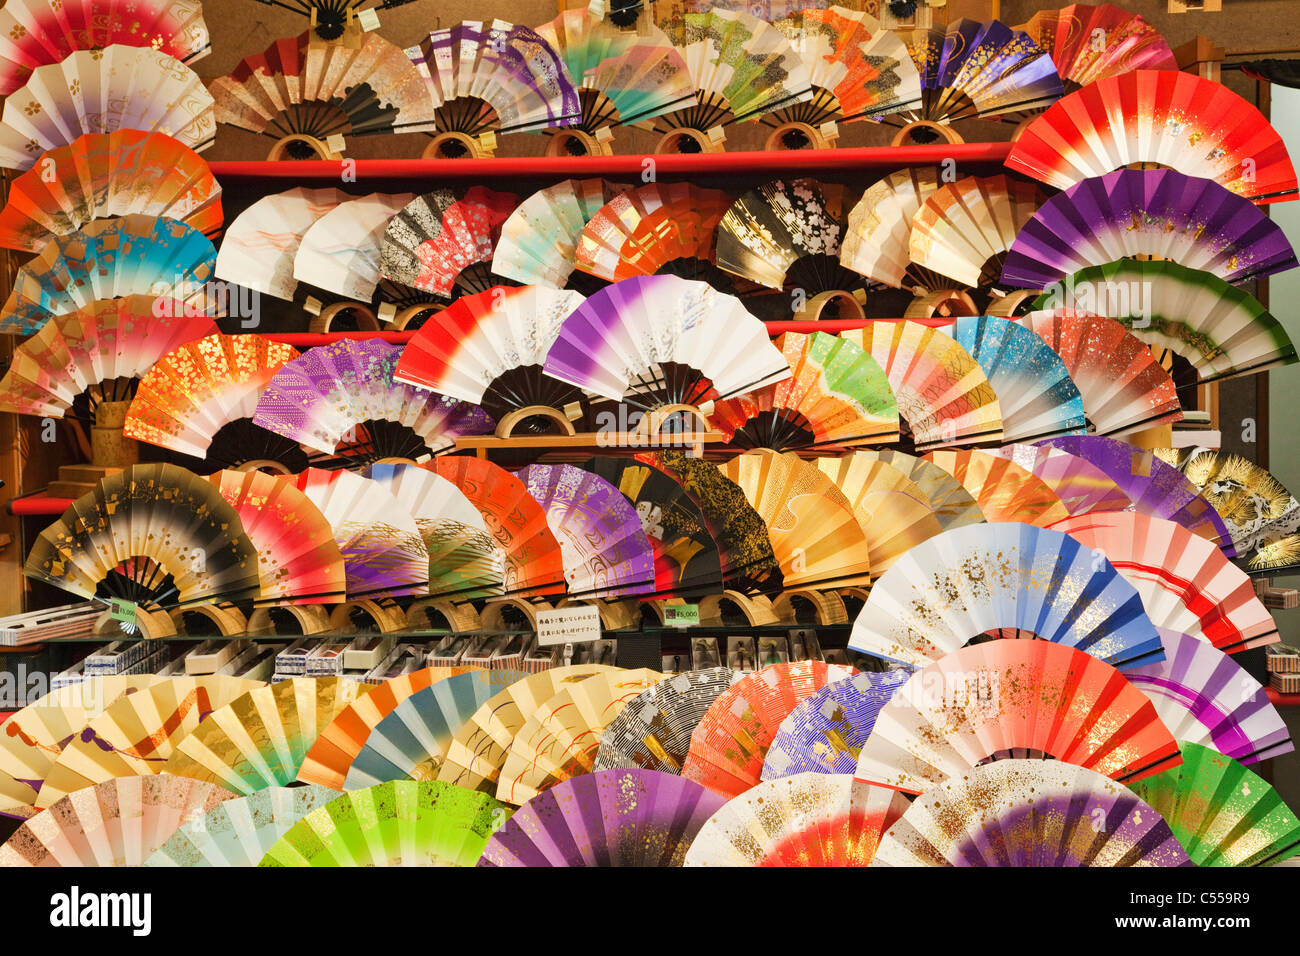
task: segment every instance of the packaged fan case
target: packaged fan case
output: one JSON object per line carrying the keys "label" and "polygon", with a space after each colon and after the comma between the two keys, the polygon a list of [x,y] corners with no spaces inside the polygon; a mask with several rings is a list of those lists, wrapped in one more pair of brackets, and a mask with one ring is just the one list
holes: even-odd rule
{"label": "packaged fan case", "polygon": [[789,639],[791,651],[791,660],[805,660],[820,661],[824,660],[816,631],[809,629],[797,629],[789,631]]}
{"label": "packaged fan case", "polygon": [[276,655],[276,649],[271,646],[253,644],[221,672],[242,678],[254,680],[268,680],[274,671]]}
{"label": "packaged fan case", "polygon": [[1300,673],[1300,650],[1286,644],[1272,645],[1266,648],[1266,669],[1273,674],[1281,674]]}
{"label": "packaged fan case", "polygon": [[395,643],[394,636],[376,633],[358,635],[346,648],[343,657],[343,669],[348,670],[368,671],[380,663],[392,649]]}
{"label": "packaged fan case", "polygon": [[537,673],[560,665],[560,656],[563,650],[562,646],[544,646],[535,643],[525,655],[521,665],[521,670],[530,673]]}
{"label": "packaged fan case", "polygon": [[732,635],[727,638],[727,666],[734,670],[748,673],[757,670],[762,666],[758,662],[756,641],[752,636],[742,635]]}
{"label": "packaged fan case", "polygon": [[791,660],[791,656],[788,642],[785,637],[762,637],[757,640],[757,668],[765,667],[772,664],[787,663]]}
{"label": "packaged fan case", "polygon": [[490,670],[493,656],[508,645],[512,638],[508,635],[497,635],[493,636],[479,635],[474,641],[461,659],[461,665],[466,666],[475,666]]}
{"label": "packaged fan case", "polygon": [[367,673],[363,679],[368,683],[381,683],[392,678],[407,674],[426,666],[428,651],[419,646],[405,643],[395,646],[384,659]]}
{"label": "packaged fan case", "polygon": [[574,664],[595,665],[595,664],[612,666],[616,664],[617,652],[617,641],[601,639],[575,646]]}
{"label": "packaged fan case", "polygon": [[306,660],[309,655],[321,641],[317,638],[302,637],[296,640],[276,655],[275,674],[289,676],[300,676],[306,674]]}
{"label": "packaged fan case", "polygon": [[221,639],[210,639],[204,641],[186,653],[184,657],[185,675],[190,676],[198,676],[215,674],[221,672],[221,668],[243,653],[248,647],[248,641]]}
{"label": "packaged fan case", "polygon": [[305,670],[306,676],[334,676],[341,675],[343,668],[343,656],[350,642],[342,640],[322,642],[315,647],[307,657],[305,663]]}
{"label": "packaged fan case", "polygon": [[827,664],[848,665],[849,662],[846,650],[839,648],[828,649],[823,652],[823,659]]}
{"label": "packaged fan case", "polygon": [[712,637],[699,637],[691,639],[691,657],[692,669],[696,670],[722,666],[722,661],[717,639]]}
{"label": "packaged fan case", "polygon": [[77,685],[83,682],[85,678],[84,659],[52,676],[51,681],[51,690],[56,691],[64,687]]}
{"label": "packaged fan case", "polygon": [[460,664],[464,656],[476,639],[473,635],[451,634],[441,638],[428,653],[426,661],[427,666],[451,667]]}
{"label": "packaged fan case", "polygon": [[508,638],[508,642],[493,653],[490,663],[491,669],[506,670],[510,669],[518,670],[534,640],[534,635],[513,635]]}
{"label": "packaged fan case", "polygon": [[111,643],[90,654],[85,660],[85,671],[88,676],[122,674],[158,650],[161,646],[159,642],[150,640],[120,640]]}
{"label": "packaged fan case", "polygon": [[1300,693],[1300,673],[1272,673],[1270,677],[1270,684],[1275,691],[1284,694],[1295,694]]}

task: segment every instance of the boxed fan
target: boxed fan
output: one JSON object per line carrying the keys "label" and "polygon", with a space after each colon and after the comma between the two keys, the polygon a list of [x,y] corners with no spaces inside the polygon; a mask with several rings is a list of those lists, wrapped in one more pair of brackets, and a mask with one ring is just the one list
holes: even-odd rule
{"label": "boxed fan", "polygon": [[491,668],[491,660],[498,651],[507,646],[511,639],[509,635],[500,635],[492,636],[480,635],[475,638],[462,657],[461,666],[473,666],[487,669]]}
{"label": "boxed fan", "polygon": [[162,664],[154,673],[161,677],[185,677],[185,657],[181,655]]}
{"label": "boxed fan", "polygon": [[305,675],[310,677],[325,676],[340,676],[344,670],[343,663],[344,654],[350,643],[348,640],[327,640],[320,643],[312,649],[305,659]]}
{"label": "boxed fan", "polygon": [[615,665],[617,654],[617,641],[603,639],[579,644],[574,646],[573,664],[594,665]]}
{"label": "boxed fan", "polygon": [[520,669],[528,673],[538,673],[561,665],[562,645],[545,646],[535,643],[524,656]]}
{"label": "boxed fan", "polygon": [[205,640],[184,654],[184,671],[187,676],[199,676],[220,673],[222,668],[245,651],[249,643],[244,640],[231,640],[222,638]]}
{"label": "boxed fan", "polygon": [[1266,667],[1269,672],[1275,674],[1281,674],[1300,673],[1300,650],[1284,643],[1271,645],[1266,648]]}
{"label": "boxed fan", "polygon": [[170,662],[170,649],[164,644],[152,654],[133,665],[123,672],[126,675],[134,675],[155,674],[162,668],[167,666]]}
{"label": "boxed fan", "polygon": [[356,636],[343,652],[343,669],[366,671],[372,669],[384,660],[395,644],[395,638],[390,634],[369,633]]}
{"label": "boxed fan", "polygon": [[107,675],[118,675],[128,673],[128,669],[139,663],[160,649],[161,643],[153,640],[117,640],[89,654],[85,660],[85,671],[88,676]]}
{"label": "boxed fan", "polygon": [[816,631],[809,629],[796,629],[789,632],[791,659],[796,661],[805,660],[820,661],[824,659]]}
{"label": "boxed fan", "polygon": [[1284,694],[1300,694],[1300,673],[1271,673],[1270,678],[1270,684],[1275,691]]}
{"label": "boxed fan", "polygon": [[464,655],[476,640],[475,636],[462,634],[450,634],[441,638],[428,653],[426,665],[431,667],[435,666],[450,667],[460,664]]}
{"label": "boxed fan", "polygon": [[832,649],[828,649],[823,652],[823,660],[828,664],[844,665],[847,666],[849,662],[846,649],[836,648]]}
{"label": "boxed fan", "polygon": [[772,664],[787,663],[791,660],[790,647],[786,637],[760,637],[757,642],[757,668],[765,667]]}
{"label": "boxed fan", "polygon": [[691,655],[692,669],[698,670],[722,666],[723,664],[717,639],[713,637],[699,637],[691,639]]}
{"label": "boxed fan", "polygon": [[276,655],[275,674],[289,676],[300,676],[306,674],[306,661],[308,656],[322,640],[318,638],[300,637]]}
{"label": "boxed fan", "polygon": [[18,646],[57,638],[64,639],[93,636],[95,624],[103,608],[93,602],[83,602],[44,610],[0,618],[0,646]]}
{"label": "boxed fan", "polygon": [[51,691],[57,691],[63,688],[81,684],[85,679],[84,659],[51,676]]}
{"label": "boxed fan", "polygon": [[677,674],[692,670],[689,655],[680,653],[678,654],[665,654],[661,656],[661,664],[659,669],[662,673],[669,674]]}
{"label": "boxed fan", "polygon": [[244,649],[244,651],[218,671],[219,674],[233,676],[253,680],[267,680],[275,669],[276,648],[270,646],[254,644]]}
{"label": "boxed fan", "polygon": [[525,655],[535,641],[535,637],[530,634],[518,634],[509,636],[506,643],[494,652],[489,665],[492,669],[505,670],[511,669],[516,670],[521,669]]}
{"label": "boxed fan", "polygon": [[417,645],[403,643],[394,647],[382,661],[368,672],[363,679],[367,683],[377,684],[418,670],[425,666],[434,666],[428,661],[427,652]]}
{"label": "boxed fan", "polygon": [[758,670],[760,666],[757,661],[757,647],[754,637],[746,635],[732,635],[727,638],[727,652],[726,665],[733,670],[747,673]]}

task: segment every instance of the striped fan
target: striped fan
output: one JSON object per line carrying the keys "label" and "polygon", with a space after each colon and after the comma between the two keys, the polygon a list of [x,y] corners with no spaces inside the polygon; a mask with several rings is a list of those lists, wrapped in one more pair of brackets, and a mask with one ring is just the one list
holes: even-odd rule
{"label": "striped fan", "polygon": [[1013,444],[991,451],[994,455],[1012,462],[1042,480],[1052,491],[1071,515],[1085,514],[1100,511],[1124,511],[1132,506],[1131,500],[1104,472],[1083,458],[1046,446]]}
{"label": "striped fan", "polygon": [[1140,16],[1108,3],[1097,5],[1071,4],[1061,9],[1040,10],[1018,28],[1026,33],[1051,56],[1067,91],[1073,91],[1104,78],[1121,76],[1139,70],[1177,71],[1178,67],[1174,54],[1157,29]]}
{"label": "striped fan", "polygon": [[[293,282],[303,282],[358,302],[369,302],[374,295],[381,277],[381,247],[389,221],[414,198],[410,193],[388,194],[375,193],[341,202],[327,210],[304,230],[294,252]],[[292,246],[292,239],[285,245]]]}
{"label": "striped fan", "polygon": [[691,735],[716,698],[743,676],[725,666],[677,674],[647,688],[625,706],[603,732],[593,767],[595,771],[638,768],[680,775],[688,753]]}
{"label": "striped fan", "polygon": [[324,215],[354,197],[336,189],[310,189],[298,187],[287,191],[262,197],[246,208],[229,224],[218,251],[215,272],[217,278],[281,299],[292,300],[298,284],[294,274],[295,258],[306,232]]}
{"label": "striped fan", "polygon": [[916,215],[925,203],[940,188],[938,169],[925,167],[909,168],[892,173],[870,186],[849,213],[840,250],[841,265],[877,282],[895,288],[910,286],[941,288],[945,283],[943,278],[920,269],[911,259],[911,236]]}
{"label": "striped fan", "polygon": [[1067,517],[1069,512],[1048,483],[1012,460],[979,450],[942,450],[928,453],[924,458],[946,471],[959,481],[975,499],[986,520],[1001,522],[1020,522],[1046,528]]}
{"label": "striped fan", "polygon": [[522,283],[564,288],[570,282],[575,265],[578,241],[588,221],[618,194],[628,188],[600,179],[568,179],[542,189],[525,198],[502,224],[491,262],[491,273]]}
{"label": "striped fan", "polygon": [[879,462],[897,469],[920,490],[941,527],[945,530],[982,522],[986,519],[974,498],[952,475],[929,461],[894,450],[856,451],[853,458],[868,463]]}

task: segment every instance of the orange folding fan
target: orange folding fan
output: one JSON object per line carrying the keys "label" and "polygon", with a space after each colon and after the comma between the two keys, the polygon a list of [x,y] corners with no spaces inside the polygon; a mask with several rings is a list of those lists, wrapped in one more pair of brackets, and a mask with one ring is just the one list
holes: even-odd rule
{"label": "orange folding fan", "polygon": [[1017,522],[1047,527],[1067,517],[1070,513],[1048,483],[1012,460],[977,450],[941,450],[927,454],[924,458],[951,474],[971,493],[988,521]]}

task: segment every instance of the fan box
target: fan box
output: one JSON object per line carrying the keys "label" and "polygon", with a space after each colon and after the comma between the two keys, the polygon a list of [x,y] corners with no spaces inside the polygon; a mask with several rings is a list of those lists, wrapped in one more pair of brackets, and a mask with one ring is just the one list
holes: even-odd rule
{"label": "fan box", "polygon": [[491,668],[491,661],[497,652],[506,647],[510,640],[510,636],[506,635],[485,636],[481,635],[476,637],[462,657],[461,662],[462,666],[477,666],[487,669]]}
{"label": "fan box", "polygon": [[426,660],[426,666],[434,666],[449,667],[458,665],[475,640],[474,636],[462,634],[450,634],[441,638],[428,653]]}
{"label": "fan box", "polygon": [[56,691],[62,688],[79,685],[85,681],[84,659],[53,675],[50,681],[51,691]]}
{"label": "fan box", "polygon": [[1270,673],[1279,674],[1300,673],[1300,651],[1285,644],[1267,646],[1266,667]]}
{"label": "fan box", "polygon": [[573,663],[578,664],[605,665],[615,666],[617,655],[617,642],[609,639],[602,639],[575,646]]}
{"label": "fan box", "polygon": [[847,666],[848,664],[848,657],[845,649],[835,648],[828,649],[823,652],[824,663]]}
{"label": "fan box", "polygon": [[321,643],[314,647],[307,656],[305,662],[305,674],[310,677],[319,676],[339,676],[344,669],[343,662],[344,654],[349,645],[350,641],[330,640]]}
{"label": "fan box", "polygon": [[170,663],[170,650],[163,646],[146,658],[124,671],[124,675],[134,675],[155,674]]}
{"label": "fan box", "polygon": [[1270,684],[1277,692],[1285,694],[1295,694],[1300,693],[1300,673],[1271,673],[1270,678]]}
{"label": "fan box", "polygon": [[366,673],[363,679],[366,683],[378,684],[390,679],[404,675],[420,669],[424,666],[434,666],[426,664],[426,652],[418,645],[404,643],[395,645],[380,663]]}
{"label": "fan box", "polygon": [[183,654],[166,662],[155,672],[158,676],[167,677],[180,677],[185,676],[185,662]]}
{"label": "fan box", "polygon": [[786,638],[778,636],[776,637],[760,637],[757,642],[757,662],[756,667],[760,669],[773,664],[787,663],[792,659],[789,644]]}
{"label": "fan box", "polygon": [[315,647],[321,643],[321,638],[300,637],[277,654],[275,665],[275,673],[286,676],[300,676],[306,673],[306,659]]}
{"label": "fan box", "polygon": [[201,676],[221,673],[221,668],[244,652],[250,646],[247,640],[210,639],[204,641],[186,653],[184,657],[185,675],[190,676]]}
{"label": "fan box", "polygon": [[267,680],[275,668],[276,648],[266,645],[252,644],[217,673],[253,680]]}
{"label": "fan box", "polygon": [[718,667],[723,665],[718,640],[713,637],[697,637],[691,639],[691,651],[692,669],[702,669]]}
{"label": "fan box", "polygon": [[85,660],[85,671],[88,676],[105,675],[119,675],[127,673],[127,669],[141,662],[159,649],[160,642],[152,640],[119,640],[106,645],[91,653]]}
{"label": "fan box", "polygon": [[526,654],[534,640],[533,635],[510,635],[505,644],[494,652],[489,665],[491,669],[504,670],[519,670]]}
{"label": "fan box", "polygon": [[809,629],[797,629],[789,631],[789,636],[791,659],[797,661],[823,661],[823,655],[816,631]]}
{"label": "fan box", "polygon": [[660,672],[667,674],[678,674],[691,670],[689,658],[687,654],[676,654],[670,655],[664,654],[661,659]]}
{"label": "fan box", "polygon": [[371,633],[359,635],[349,643],[343,654],[343,668],[347,670],[368,671],[378,665],[388,655],[395,643],[395,638],[390,634]]}
{"label": "fan box", "polygon": [[544,646],[534,643],[524,657],[521,664],[521,670],[528,673],[538,673],[558,666],[562,663],[561,658],[563,650],[563,645]]}
{"label": "fan box", "polygon": [[758,670],[756,640],[750,635],[732,635],[727,638],[727,666],[733,670],[744,673],[750,673]]}

